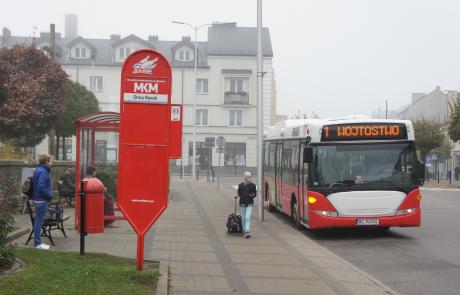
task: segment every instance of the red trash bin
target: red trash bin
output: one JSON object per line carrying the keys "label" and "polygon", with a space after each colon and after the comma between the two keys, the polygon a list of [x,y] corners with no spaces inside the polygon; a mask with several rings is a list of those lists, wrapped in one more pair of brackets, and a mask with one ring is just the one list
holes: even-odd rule
{"label": "red trash bin", "polygon": [[[98,179],[93,177],[93,178],[83,178],[84,185],[85,197],[85,210],[86,208],[85,217],[85,233],[104,233],[104,186],[102,182]],[[79,194],[77,194],[76,202],[75,206],[76,226],[79,233],[80,231],[80,211],[81,198]],[[78,187],[78,192],[80,189]]]}

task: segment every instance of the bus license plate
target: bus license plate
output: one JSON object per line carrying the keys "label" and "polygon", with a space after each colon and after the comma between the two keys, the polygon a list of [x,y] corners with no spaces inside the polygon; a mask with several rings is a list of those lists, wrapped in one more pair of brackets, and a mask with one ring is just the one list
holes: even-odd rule
{"label": "bus license plate", "polygon": [[379,219],[357,219],[356,221],[356,225],[365,225],[363,226],[368,225],[379,225]]}

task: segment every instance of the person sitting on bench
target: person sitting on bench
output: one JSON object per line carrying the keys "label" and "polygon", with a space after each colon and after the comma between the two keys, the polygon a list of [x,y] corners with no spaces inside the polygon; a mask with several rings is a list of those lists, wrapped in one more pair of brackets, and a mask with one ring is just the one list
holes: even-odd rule
{"label": "person sitting on bench", "polygon": [[[104,215],[107,216],[114,216],[114,206],[113,197],[109,194],[107,193],[107,189],[105,186],[104,199]],[[89,178],[96,177],[97,171],[96,173],[96,168],[93,166],[88,166],[86,170],[87,173],[86,178]],[[118,226],[115,222],[114,220],[106,220],[108,221],[104,221],[104,226],[107,227],[114,228],[118,228]]]}

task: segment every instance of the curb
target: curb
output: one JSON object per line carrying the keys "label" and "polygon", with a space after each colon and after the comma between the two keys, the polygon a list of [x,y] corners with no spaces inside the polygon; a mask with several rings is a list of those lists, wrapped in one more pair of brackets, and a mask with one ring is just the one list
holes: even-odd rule
{"label": "curb", "polygon": [[160,275],[157,286],[156,295],[167,295],[168,293],[169,272],[169,264],[165,261],[160,261],[159,269]]}
{"label": "curb", "polygon": [[30,232],[30,229],[27,227],[21,227],[21,228],[15,231],[14,231],[6,237],[7,242],[11,242],[25,235]]}

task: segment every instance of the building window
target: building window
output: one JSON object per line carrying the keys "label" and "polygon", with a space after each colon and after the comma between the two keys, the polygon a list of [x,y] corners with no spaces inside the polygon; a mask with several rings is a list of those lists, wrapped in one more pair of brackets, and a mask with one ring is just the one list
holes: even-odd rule
{"label": "building window", "polygon": [[[65,160],[72,160],[72,139],[70,138],[66,138],[62,140],[64,140],[64,143],[60,142],[59,147],[59,158]],[[62,145],[64,145],[64,151]],[[64,156],[64,152],[65,150],[65,154]]]}
{"label": "building window", "polygon": [[49,58],[50,58],[50,47],[47,45],[43,46],[42,45],[41,49],[45,55]]}
{"label": "building window", "polygon": [[90,76],[90,90],[93,91],[103,91],[103,77],[101,76]]}
{"label": "building window", "polygon": [[179,61],[191,61],[192,59],[192,54],[190,50],[184,49],[179,51],[178,60]]}
{"label": "building window", "polygon": [[234,127],[240,127],[242,126],[242,122],[243,112],[242,110],[230,110],[229,113],[229,126]]}
{"label": "building window", "polygon": [[208,110],[206,109],[200,109],[196,110],[196,125],[199,126],[207,126],[208,124]]}
{"label": "building window", "polygon": [[242,79],[230,79],[230,92],[235,93],[240,93],[244,92],[244,89],[243,84],[244,86],[244,80]]}
{"label": "building window", "polygon": [[227,142],[225,145],[224,158],[224,162],[225,166],[246,166],[246,143],[232,142]]}
{"label": "building window", "polygon": [[119,48],[119,59],[125,59],[131,52],[131,48]]}
{"label": "building window", "polygon": [[86,58],[87,56],[87,49],[83,47],[83,48],[76,47],[75,49],[74,47],[74,58]]}
{"label": "building window", "polygon": [[208,94],[208,79],[197,79],[196,84],[196,90],[197,94]]}

